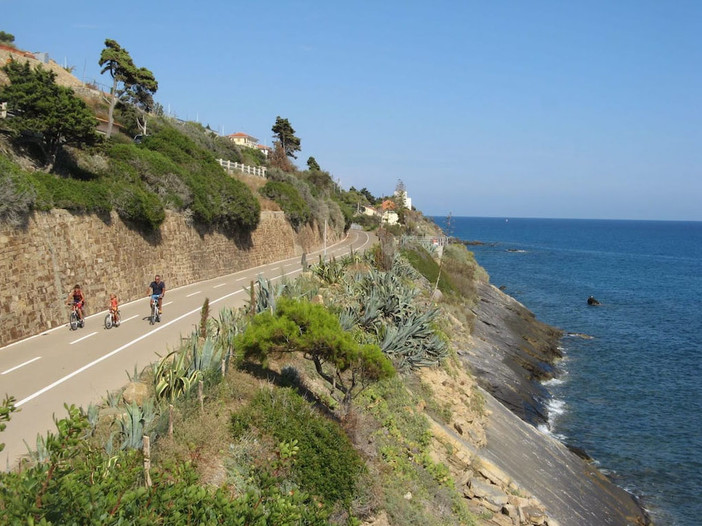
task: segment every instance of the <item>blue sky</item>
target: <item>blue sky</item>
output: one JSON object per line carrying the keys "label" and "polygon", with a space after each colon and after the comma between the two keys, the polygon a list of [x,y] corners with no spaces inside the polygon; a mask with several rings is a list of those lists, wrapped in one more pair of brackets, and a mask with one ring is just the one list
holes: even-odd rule
{"label": "blue sky", "polygon": [[78,78],[110,84],[97,65],[106,38],[113,38],[129,51],[137,66],[150,69],[160,84],[156,99],[178,117],[198,121],[226,134],[243,131],[271,145],[271,128],[278,114],[290,121],[303,145],[296,164],[302,169],[310,155],[344,187],[368,188],[374,195],[391,194],[401,178],[417,208],[431,215],[702,220],[702,1],[600,1],[578,2],[469,1],[245,2],[234,1],[110,3],[90,1],[0,0],[0,29],[15,35],[18,48],[48,52],[56,62],[73,66]]}

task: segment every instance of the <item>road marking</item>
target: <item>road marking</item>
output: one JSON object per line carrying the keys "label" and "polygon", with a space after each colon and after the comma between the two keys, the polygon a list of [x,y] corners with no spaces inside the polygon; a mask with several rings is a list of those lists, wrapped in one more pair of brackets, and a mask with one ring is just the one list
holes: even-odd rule
{"label": "road marking", "polygon": [[190,297],[201,293],[201,291],[198,291],[194,292],[190,294],[186,295],[186,297]]}
{"label": "road marking", "polygon": [[138,314],[133,316],[132,316],[128,318],[121,320],[120,319],[120,323],[123,323],[131,320],[138,317],[139,316]]}
{"label": "road marking", "polygon": [[[63,323],[38,334],[30,336],[7,345],[0,347],[0,351],[26,342],[40,336],[44,336],[67,327],[66,323]],[[298,255],[272,263],[266,263],[253,267],[234,272],[228,275],[219,277],[219,278],[233,276],[239,273],[252,271],[266,267],[276,263],[281,264],[288,261],[299,261]],[[333,247],[342,244],[349,238],[350,232],[347,232],[343,239],[341,239],[329,247],[327,247],[327,252]],[[370,241],[370,237],[366,232],[360,231],[366,238],[365,242],[354,250],[362,250]],[[109,311],[105,310],[85,317],[88,319],[99,316],[103,316]],[[143,298],[138,298],[122,304],[121,306],[125,306],[141,302]],[[311,252],[307,254],[308,258],[315,254],[322,253],[324,249],[320,249]],[[243,277],[236,280],[237,281],[249,280],[250,278]],[[188,286],[208,280],[189,284]],[[177,290],[183,287],[179,287],[171,290]],[[168,305],[169,303],[163,304]]]}
{"label": "road marking", "polygon": [[97,332],[93,332],[80,338],[70,343],[72,345],[92,336],[96,334],[97,334]]}
{"label": "road marking", "polygon": [[25,362],[1,373],[0,374],[3,375],[7,374],[18,369],[35,361],[41,358],[40,356],[39,356]]}
{"label": "road marking", "polygon": [[213,290],[214,289],[227,285],[227,283],[220,283],[220,284],[213,286]]}
{"label": "road marking", "polygon": [[174,302],[172,301],[164,303],[163,302],[162,306],[166,306],[171,304]]}
{"label": "road marking", "polygon": [[[49,385],[30,395],[16,403],[15,406],[19,407],[39,396],[45,393],[75,376],[125,349],[167,327],[172,324],[177,322],[186,317],[201,311],[201,307],[190,311],[169,322],[162,325],[154,329],[110,352],[70,373]],[[213,304],[244,291],[237,291],[228,294],[211,302]]]}

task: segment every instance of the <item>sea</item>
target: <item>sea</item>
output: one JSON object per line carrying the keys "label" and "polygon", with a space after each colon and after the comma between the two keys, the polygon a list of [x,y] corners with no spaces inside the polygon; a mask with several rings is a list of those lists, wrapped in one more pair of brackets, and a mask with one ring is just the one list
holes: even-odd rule
{"label": "sea", "polygon": [[[695,526],[702,524],[702,222],[454,217],[433,217],[434,221],[449,235],[465,241],[483,242],[469,246],[479,264],[489,273],[491,282],[528,307],[541,320],[565,331],[560,343],[565,357],[558,364],[556,378],[545,383],[552,397],[546,403],[549,410],[549,424],[540,428],[568,444],[583,448],[610,479],[639,498],[656,525]],[[587,305],[590,295],[600,302],[599,306]]]}

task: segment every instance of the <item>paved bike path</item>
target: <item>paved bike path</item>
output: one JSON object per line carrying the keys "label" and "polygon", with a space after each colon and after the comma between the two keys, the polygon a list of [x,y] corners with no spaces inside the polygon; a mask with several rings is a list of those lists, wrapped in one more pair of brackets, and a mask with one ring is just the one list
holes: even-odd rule
{"label": "paved bike path", "polygon": [[[7,469],[27,450],[24,441],[34,448],[37,434],[55,431],[53,416],[65,417],[64,401],[85,407],[92,402],[99,402],[107,393],[123,386],[135,369],[139,371],[178,345],[181,337],[188,336],[199,322],[201,308],[205,298],[209,298],[211,314],[215,316],[223,306],[235,307],[243,305],[249,294],[244,289],[260,274],[270,279],[280,279],[283,275],[293,278],[301,272],[300,255],[291,258],[165,291],[162,321],[154,325],[149,324],[149,297],[121,305],[122,324],[109,330],[104,328],[105,311],[87,317],[84,328],[72,332],[66,324],[0,349],[0,397],[6,394],[14,396],[21,411],[14,413],[0,439],[7,446],[0,454],[0,469]],[[368,233],[352,229],[344,240],[326,249],[327,257],[338,256],[348,253],[352,246],[355,251],[368,249],[373,239]],[[322,251],[308,253],[307,261],[312,264]]]}

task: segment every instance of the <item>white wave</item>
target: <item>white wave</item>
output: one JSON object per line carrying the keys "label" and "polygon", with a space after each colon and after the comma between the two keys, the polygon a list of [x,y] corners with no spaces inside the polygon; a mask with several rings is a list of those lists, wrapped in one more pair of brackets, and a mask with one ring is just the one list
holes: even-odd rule
{"label": "white wave", "polygon": [[548,410],[549,416],[549,422],[556,416],[560,416],[566,412],[567,408],[565,401],[556,399],[551,399],[545,404]]}
{"label": "white wave", "polygon": [[541,383],[545,386],[547,387],[561,385],[565,382],[565,380],[561,378],[552,378]]}
{"label": "white wave", "polygon": [[566,436],[562,434],[553,432],[551,428],[550,424],[540,424],[537,426],[537,430],[546,435],[550,436],[555,439],[563,443],[566,441]]}

